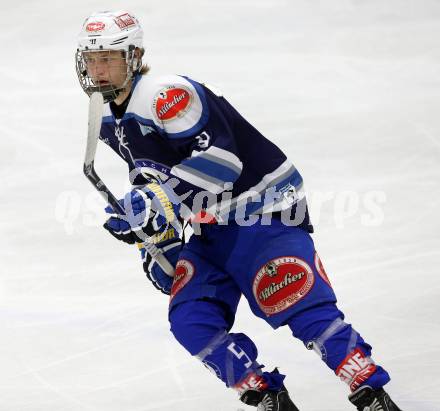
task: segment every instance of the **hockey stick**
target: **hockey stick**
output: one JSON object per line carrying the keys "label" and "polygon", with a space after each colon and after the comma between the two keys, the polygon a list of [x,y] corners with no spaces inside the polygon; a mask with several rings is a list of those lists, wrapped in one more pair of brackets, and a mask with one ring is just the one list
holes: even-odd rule
{"label": "hockey stick", "polygon": [[[107,203],[111,205],[114,210],[121,216],[125,215],[125,211],[116,198],[103,182],[97,174],[94,168],[94,161],[101,128],[103,109],[103,98],[102,94],[98,92],[94,92],[90,98],[88,124],[88,131],[86,151],[83,169],[84,174],[96,189],[103,197]],[[143,244],[147,252],[159,265],[165,273],[171,277],[174,275],[174,268],[158,248],[148,239]]]}

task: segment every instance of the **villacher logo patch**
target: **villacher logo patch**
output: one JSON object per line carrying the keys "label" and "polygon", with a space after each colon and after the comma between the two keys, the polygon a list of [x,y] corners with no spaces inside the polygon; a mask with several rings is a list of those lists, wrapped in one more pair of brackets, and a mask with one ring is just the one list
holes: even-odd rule
{"label": "villacher logo patch", "polygon": [[181,259],[177,262],[174,276],[174,280],[172,285],[170,298],[173,299],[178,292],[190,281],[193,276],[195,272],[194,266],[189,260]]}
{"label": "villacher logo patch", "polygon": [[176,87],[174,86],[170,86],[164,89],[163,89],[155,96],[153,104],[153,111],[157,118],[162,122],[166,122],[183,117],[190,108],[193,101],[193,96],[190,90],[183,86]]}
{"label": "villacher logo patch", "polygon": [[276,314],[285,310],[300,301],[311,289],[314,283],[314,276],[311,268],[304,260],[291,256],[284,256],[269,261],[259,269],[254,279],[253,286],[253,292],[257,302],[264,313],[268,316]]}
{"label": "villacher logo patch", "polygon": [[331,287],[331,284],[327,274],[325,270],[321,260],[318,254],[318,253],[315,252],[315,256],[314,261],[315,266],[318,273],[325,282]]}

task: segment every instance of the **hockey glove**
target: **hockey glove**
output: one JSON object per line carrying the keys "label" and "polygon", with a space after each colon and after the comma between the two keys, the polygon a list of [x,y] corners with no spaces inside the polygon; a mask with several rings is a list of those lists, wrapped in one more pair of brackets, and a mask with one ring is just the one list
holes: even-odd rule
{"label": "hockey glove", "polygon": [[[146,251],[144,247],[140,244],[139,245],[143,262],[143,268],[147,277],[157,289],[164,293],[169,295],[170,293],[173,282],[173,278],[166,274],[157,263],[151,257]],[[176,266],[182,246],[182,241],[178,238],[165,240],[158,244],[156,244],[157,247],[162,249],[164,255],[173,267]],[[172,236],[174,230],[173,228],[168,230],[168,236]]]}
{"label": "hockey glove", "polygon": [[166,233],[170,226],[179,231],[180,227],[180,223],[177,217],[179,209],[179,205],[172,202],[173,197],[173,193],[163,185],[156,183],[150,183],[144,186],[136,188],[129,193],[119,202],[125,211],[125,215],[118,215],[111,206],[106,207],[106,212],[113,215],[104,223],[104,228],[110,232],[114,237],[129,244],[140,243],[147,241],[153,236],[160,236]]}

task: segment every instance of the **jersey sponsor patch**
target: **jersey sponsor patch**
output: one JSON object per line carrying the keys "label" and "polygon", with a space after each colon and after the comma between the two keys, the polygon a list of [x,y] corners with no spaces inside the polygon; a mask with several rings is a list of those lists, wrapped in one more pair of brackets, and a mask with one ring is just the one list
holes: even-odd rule
{"label": "jersey sponsor patch", "polygon": [[101,22],[91,22],[87,24],[86,29],[87,32],[96,32],[104,30],[105,26],[105,23]]}
{"label": "jersey sponsor patch", "polygon": [[162,122],[166,122],[174,120],[174,119],[183,117],[188,111],[190,109],[194,99],[192,92],[186,86],[179,85],[178,87],[174,86],[169,86],[159,91],[155,96],[153,103],[153,111],[158,120]]}
{"label": "jersey sponsor patch", "polygon": [[181,259],[177,262],[175,271],[173,284],[171,289],[170,302],[175,296],[191,279],[194,275],[195,271],[194,265],[189,261],[184,259]]}
{"label": "jersey sponsor patch", "polygon": [[268,316],[274,315],[287,309],[301,300],[311,289],[314,283],[314,276],[311,267],[304,261],[296,257],[290,256],[285,256],[271,260],[259,269],[255,277],[253,284],[253,292],[257,302],[262,311]]}
{"label": "jersey sponsor patch", "polygon": [[325,282],[331,287],[332,287],[328,277],[321,260],[317,252],[315,252],[314,262],[316,269],[318,273]]}
{"label": "jersey sponsor patch", "polygon": [[335,373],[339,378],[350,386],[351,391],[354,391],[376,371],[376,367],[370,358],[365,356],[361,350],[357,348],[348,355],[338,367]]}

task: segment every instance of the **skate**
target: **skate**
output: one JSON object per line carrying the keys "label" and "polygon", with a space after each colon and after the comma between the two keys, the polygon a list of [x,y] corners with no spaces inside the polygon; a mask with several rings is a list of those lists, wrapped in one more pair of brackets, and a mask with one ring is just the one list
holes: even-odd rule
{"label": "skate", "polygon": [[284,385],[283,385],[279,391],[260,391],[252,389],[248,389],[240,396],[240,400],[246,404],[257,407],[257,411],[299,411],[290,398],[287,390]]}
{"label": "skate", "polygon": [[402,411],[391,399],[389,395],[382,388],[375,390],[368,386],[363,386],[355,391],[349,396],[349,400],[356,406],[358,411]]}

